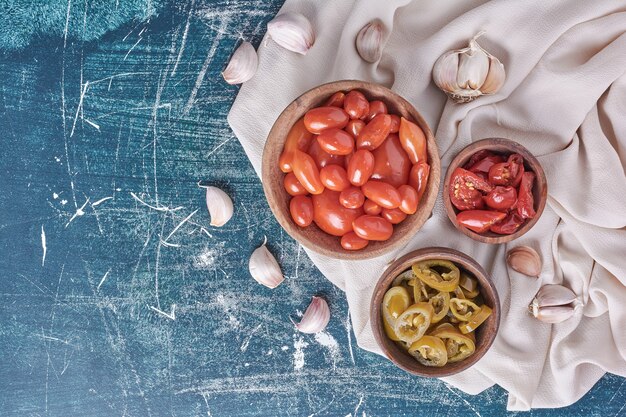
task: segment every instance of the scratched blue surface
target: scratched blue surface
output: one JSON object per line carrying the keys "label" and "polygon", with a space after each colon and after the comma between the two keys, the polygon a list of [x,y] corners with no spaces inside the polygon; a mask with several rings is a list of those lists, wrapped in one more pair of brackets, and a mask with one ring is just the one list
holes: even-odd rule
{"label": "scratched blue surface", "polygon": [[[505,414],[506,392],[496,387],[470,397],[438,381],[410,377],[378,356],[357,349],[343,294],[324,279],[296,244],[276,223],[263,197],[261,186],[225,118],[238,89],[222,82],[220,72],[240,37],[260,43],[267,22],[278,10],[282,1],[182,1],[159,10],[159,17],[129,22],[91,43],[86,36],[58,33],[39,35],[29,47],[0,56],[0,168],[0,416],[129,416],[160,415],[259,416],[358,415],[489,416]],[[624,379],[607,374],[579,403],[561,410],[535,410],[522,416],[626,416]],[[247,257],[267,236],[287,278],[275,291],[257,285],[247,273]],[[296,318],[315,293],[328,298],[333,315],[326,333],[317,337],[296,333],[288,318]],[[231,193],[236,207],[234,219],[223,228],[211,228],[198,181],[219,186]],[[91,13],[88,2],[69,3],[72,16]],[[69,4],[58,4],[64,14]]]}

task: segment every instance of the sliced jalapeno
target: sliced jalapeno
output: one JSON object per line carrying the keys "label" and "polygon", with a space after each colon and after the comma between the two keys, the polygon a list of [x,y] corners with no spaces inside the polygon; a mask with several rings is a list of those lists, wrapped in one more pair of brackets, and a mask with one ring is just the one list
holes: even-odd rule
{"label": "sliced jalapeno", "polygon": [[491,315],[492,311],[490,307],[486,305],[483,305],[478,312],[472,315],[469,321],[460,324],[459,329],[461,333],[466,334],[474,331]]}
{"label": "sliced jalapeno", "polygon": [[481,309],[480,307],[471,301],[466,299],[452,298],[450,301],[450,310],[454,316],[456,318],[461,321],[469,321],[472,316]]}
{"label": "sliced jalapeno", "polygon": [[423,302],[419,302],[408,307],[398,318],[395,323],[394,329],[395,333],[400,340],[406,343],[410,344],[422,337],[430,325],[433,314],[434,313],[433,308],[429,303]]}
{"label": "sliced jalapeno", "polygon": [[398,341],[400,340],[393,329],[398,318],[410,305],[410,296],[407,290],[402,286],[393,286],[385,294],[383,299],[382,312],[384,328],[387,335],[391,340]]}
{"label": "sliced jalapeno", "polygon": [[408,350],[409,354],[416,358],[420,363],[426,366],[441,367],[446,364],[448,360],[446,347],[443,341],[437,337],[427,335],[412,343]]}
{"label": "sliced jalapeno", "polygon": [[431,323],[437,323],[441,321],[445,317],[449,310],[450,304],[450,297],[448,292],[440,292],[433,296],[428,299],[428,303],[432,305],[434,313],[431,319]]}
{"label": "sliced jalapeno", "polygon": [[[450,261],[433,259],[435,260],[425,260],[412,265],[412,269],[417,278],[418,278],[430,287],[439,291],[452,292],[458,286],[460,275],[459,269]],[[438,269],[447,271],[441,273],[436,270]]]}
{"label": "sliced jalapeno", "polygon": [[470,356],[475,350],[475,344],[473,339],[468,335],[462,334],[458,329],[451,325],[444,325],[439,327],[432,332],[431,335],[442,339],[446,347],[448,362],[458,362]]}

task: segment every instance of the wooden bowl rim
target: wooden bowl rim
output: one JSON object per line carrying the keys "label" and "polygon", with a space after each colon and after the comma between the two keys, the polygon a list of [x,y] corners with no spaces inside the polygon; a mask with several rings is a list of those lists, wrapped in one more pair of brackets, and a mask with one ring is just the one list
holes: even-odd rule
{"label": "wooden bowl rim", "polygon": [[[388,88],[380,84],[357,80],[342,80],[326,83],[309,89],[294,100],[283,110],[274,123],[268,135],[263,151],[261,175],[264,192],[272,212],[279,223],[287,233],[305,247],[313,251],[335,259],[357,260],[378,257],[383,255],[406,244],[422,227],[425,222],[430,216],[434,207],[439,189],[441,174],[441,164],[437,145],[434,135],[422,115],[410,102]],[[401,104],[426,134],[430,171],[427,187],[416,213],[410,216],[405,222],[413,221],[403,233],[396,233],[394,224],[394,235],[388,240],[384,242],[371,242],[366,248],[356,251],[349,251],[342,249],[340,244],[338,250],[327,248],[305,235],[298,229],[292,228],[293,223],[292,219],[270,203],[276,198],[278,192],[271,187],[271,169],[277,169],[276,162],[270,160],[270,146],[279,139],[283,143],[287,132],[280,133],[277,127],[279,120],[289,116],[300,107],[300,102],[311,99],[317,95],[328,97],[338,91],[347,91],[356,89],[360,90],[367,95],[385,98],[393,97],[396,102]],[[310,226],[320,231],[315,224]],[[319,89],[326,91],[321,95]],[[385,103],[390,105],[390,100]]]}
{"label": "wooden bowl rim", "polygon": [[[441,377],[453,375],[468,369],[480,360],[492,346],[498,331],[501,317],[499,294],[491,278],[478,262],[469,256],[457,250],[444,247],[426,247],[408,253],[397,260],[384,271],[375,286],[370,305],[370,321],[375,340],[387,358],[398,367],[414,375],[426,377]],[[493,299],[492,314],[479,329],[485,337],[481,344],[476,346],[476,352],[468,358],[460,362],[439,368],[424,366],[412,358],[411,366],[407,366],[398,360],[389,349],[387,345],[396,344],[386,336],[383,326],[381,314],[381,306],[384,295],[396,276],[409,268],[411,264],[428,259],[445,259],[454,262],[473,274],[478,280],[482,290],[489,292]]]}
{"label": "wooden bowl rim", "polygon": [[[457,154],[448,167],[444,180],[443,198],[448,217],[457,229],[467,236],[473,239],[484,243],[495,244],[507,243],[520,237],[529,231],[537,222],[543,213],[547,200],[547,192],[548,186],[544,171],[541,165],[537,159],[527,148],[511,139],[503,138],[487,138],[472,143],[465,147]],[[524,224],[515,233],[508,235],[498,235],[494,234],[490,235],[479,234],[458,224],[456,217],[458,210],[452,205],[449,194],[449,183],[452,172],[458,167],[462,165],[461,161],[470,157],[474,153],[479,150],[492,148],[490,147],[502,147],[506,148],[508,152],[513,152],[521,154],[525,161],[525,167],[532,165],[532,170],[537,177],[535,188],[543,183],[543,188],[536,191],[540,198],[535,203],[536,216]],[[496,149],[495,152],[503,152]]]}

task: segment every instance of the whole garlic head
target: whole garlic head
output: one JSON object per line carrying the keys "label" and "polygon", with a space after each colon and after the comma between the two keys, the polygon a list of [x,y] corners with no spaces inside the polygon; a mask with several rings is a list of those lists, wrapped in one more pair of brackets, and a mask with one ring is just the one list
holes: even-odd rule
{"label": "whole garlic head", "polygon": [[505,74],[504,65],[495,57],[483,49],[476,41],[485,32],[480,32],[470,40],[468,47],[450,51],[441,56],[436,62],[433,69],[433,79],[436,85],[457,103],[464,103],[469,102],[483,95],[495,94],[505,82]]}

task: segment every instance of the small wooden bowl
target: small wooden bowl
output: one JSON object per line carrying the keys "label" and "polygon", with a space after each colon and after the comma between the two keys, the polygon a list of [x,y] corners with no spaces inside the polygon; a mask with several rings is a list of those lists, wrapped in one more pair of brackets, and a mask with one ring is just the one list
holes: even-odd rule
{"label": "small wooden bowl", "polygon": [[[407,243],[420,228],[430,215],[437,196],[440,179],[440,161],[436,142],[431,130],[419,112],[406,100],[385,87],[374,83],[346,80],[321,85],[306,92],[296,99],[283,111],[274,124],[269,134],[264,148],[262,162],[262,180],[264,191],[270,207],[277,220],[290,236],[309,249],[335,259],[365,259],[380,256]],[[289,201],[291,197],[284,188],[283,183],[284,174],[278,167],[278,161],[287,135],[294,123],[310,109],[321,105],[334,93],[340,91],[346,92],[355,89],[361,91],[368,100],[381,100],[385,102],[390,113],[397,114],[418,124],[426,134],[430,169],[430,173],[426,190],[420,202],[417,212],[399,224],[394,226],[393,236],[388,241],[378,242],[372,241],[366,248],[356,251],[348,251],[342,248],[339,237],[328,235],[314,224],[304,228],[297,226],[292,220],[289,209]]]}
{"label": "small wooden bowl", "polygon": [[[494,244],[507,243],[523,235],[533,227],[540,217],[545,207],[547,199],[547,183],[545,174],[539,162],[530,151],[518,143],[508,139],[500,138],[491,138],[475,142],[464,148],[452,161],[447,171],[444,182],[443,198],[447,213],[451,221],[458,230],[475,240],[486,243]],[[535,217],[523,224],[515,233],[508,235],[501,235],[489,231],[482,234],[474,232],[459,224],[456,219],[459,210],[454,207],[449,196],[449,184],[452,173],[456,168],[464,166],[473,154],[481,150],[489,150],[498,153],[519,153],[524,159],[525,170],[532,171],[537,175],[533,188],[534,206],[536,213]]]}
{"label": "small wooden bowl", "polygon": [[[499,299],[496,289],[489,276],[479,264],[467,255],[452,249],[440,247],[431,247],[417,250],[409,253],[394,262],[381,276],[374,290],[371,302],[370,315],[370,320],[375,339],[386,356],[398,367],[408,372],[419,376],[430,377],[443,377],[458,373],[470,367],[483,357],[493,343],[499,327],[500,317],[500,306]],[[393,280],[401,273],[411,268],[411,264],[428,259],[442,259],[452,261],[461,269],[472,274],[479,282],[481,294],[485,302],[493,311],[490,317],[475,330],[475,340],[476,351],[472,355],[463,361],[447,364],[442,367],[432,367],[424,366],[408,354],[406,350],[387,337],[384,329],[381,309],[384,295],[391,285]]]}

